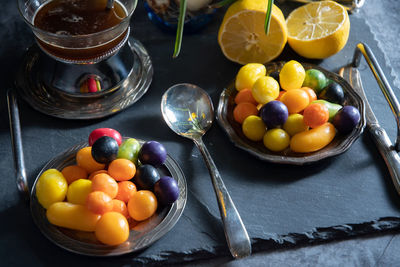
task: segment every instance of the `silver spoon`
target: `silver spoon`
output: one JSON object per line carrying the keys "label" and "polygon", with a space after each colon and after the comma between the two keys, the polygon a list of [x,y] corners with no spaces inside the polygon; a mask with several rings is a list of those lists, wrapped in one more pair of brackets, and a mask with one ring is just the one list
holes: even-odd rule
{"label": "silver spoon", "polygon": [[214,115],[213,105],[209,96],[204,90],[197,86],[192,84],[178,84],[171,87],[164,93],[161,103],[161,110],[165,121],[170,128],[177,134],[190,139],[194,141],[201,153],[209,170],[218,203],[218,205],[224,228],[225,235],[227,240],[228,246],[233,257],[238,258],[242,258],[251,255],[251,243],[247,232],[239,214],[221,178],[216,166],[202,140],[202,137],[210,127],[213,121]]}

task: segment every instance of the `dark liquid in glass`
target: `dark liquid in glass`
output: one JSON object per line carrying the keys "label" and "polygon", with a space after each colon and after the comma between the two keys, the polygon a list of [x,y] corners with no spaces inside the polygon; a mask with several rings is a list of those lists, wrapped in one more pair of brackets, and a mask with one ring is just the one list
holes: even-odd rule
{"label": "dark liquid in glass", "polygon": [[[115,1],[112,9],[106,9],[107,0],[54,0],[44,4],[38,11],[35,16],[33,22],[36,27],[42,30],[63,36],[71,36],[92,34],[100,32],[118,25],[127,15],[125,10],[119,2]],[[101,56],[102,55],[120,43],[124,39],[126,32],[115,31],[117,36],[105,36],[104,40],[98,43],[88,44],[87,47],[82,47],[82,44],[78,44],[74,48],[73,41],[69,40],[67,45],[58,45],[38,39],[39,44],[49,53],[62,58],[76,60],[83,60]],[[77,38],[76,42],[82,42],[82,38]]]}

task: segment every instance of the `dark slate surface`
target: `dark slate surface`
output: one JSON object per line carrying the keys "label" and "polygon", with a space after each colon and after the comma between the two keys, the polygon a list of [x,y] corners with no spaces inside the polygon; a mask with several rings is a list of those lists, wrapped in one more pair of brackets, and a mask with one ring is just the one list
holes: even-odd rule
{"label": "dark slate surface", "polygon": [[[123,135],[162,142],[181,166],[186,176],[189,191],[187,205],[182,217],[173,229],[155,244],[140,253],[105,259],[96,259],[74,255],[55,246],[44,237],[34,225],[27,207],[19,201],[14,178],[5,96],[6,88],[12,86],[14,76],[25,49],[33,43],[32,34],[19,16],[14,1],[2,0],[3,11],[0,17],[1,48],[0,53],[2,82],[0,104],[0,155],[3,159],[0,163],[0,199],[0,249],[1,265],[10,266],[18,265],[93,264],[102,266],[117,265],[172,263],[185,262],[196,259],[209,259],[228,255],[217,206],[208,173],[199,153],[191,142],[173,134],[162,120],[159,107],[161,95],[171,85],[182,82],[192,82],[202,87],[211,95],[215,107],[223,87],[235,76],[239,66],[224,59],[216,41],[216,34],[222,15],[222,11],[207,28],[198,34],[185,36],[181,56],[175,60],[171,58],[174,36],[162,32],[147,20],[141,1],[132,19],[133,35],[146,46],[153,60],[155,71],[153,83],[146,95],[133,106],[119,114],[102,120],[86,121],[71,121],[52,118],[37,112],[21,102],[21,116],[26,165],[30,184],[44,164],[53,156],[78,142],[84,140],[92,129],[100,127],[111,127],[119,130]],[[368,134],[364,134],[344,155],[305,167],[274,165],[260,161],[233,146],[216,123],[204,139],[237,206],[252,239],[254,252],[271,251],[285,247],[293,247],[316,242],[329,241],[361,235],[400,229],[399,199],[392,185],[386,168]],[[385,58],[360,12],[351,16],[351,35],[347,46],[338,54],[326,60],[313,62],[333,71],[350,62],[355,45],[359,40],[368,43],[381,63]],[[364,86],[378,118],[392,138],[396,133],[394,118],[364,62],[361,68]],[[281,59],[295,59],[307,61],[298,57],[287,47]],[[384,73],[390,74],[389,66],[382,63]]]}

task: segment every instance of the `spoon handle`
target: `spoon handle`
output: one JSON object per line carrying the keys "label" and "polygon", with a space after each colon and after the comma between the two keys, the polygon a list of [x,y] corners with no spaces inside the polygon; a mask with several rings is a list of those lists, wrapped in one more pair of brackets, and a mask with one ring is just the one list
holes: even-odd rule
{"label": "spoon handle", "polygon": [[194,141],[201,152],[209,171],[218,203],[219,209],[223,224],[228,246],[233,257],[238,258],[242,258],[251,255],[251,245],[249,237],[244,225],[238,212],[225,186],[217,168],[201,138],[194,139]]}

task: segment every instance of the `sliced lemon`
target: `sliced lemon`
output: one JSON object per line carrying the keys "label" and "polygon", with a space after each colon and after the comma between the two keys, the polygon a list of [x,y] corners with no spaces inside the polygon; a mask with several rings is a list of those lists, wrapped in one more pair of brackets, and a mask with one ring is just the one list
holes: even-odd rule
{"label": "sliced lemon", "polygon": [[218,42],[224,55],[230,60],[241,64],[254,63],[266,63],[276,58],[282,51],[287,41],[287,31],[285,19],[280,9],[274,5],[272,10],[269,33],[267,36],[264,31],[264,23],[266,14],[267,0],[240,0],[231,5],[228,9],[221,24],[218,35]]}
{"label": "sliced lemon", "polygon": [[348,39],[350,28],[350,22],[347,12],[344,7],[337,3],[332,1],[320,1],[310,3],[293,10],[289,15],[286,21],[288,30],[288,42],[291,48],[297,52],[301,56],[309,58],[320,59],[326,58],[339,52],[345,45]]}

